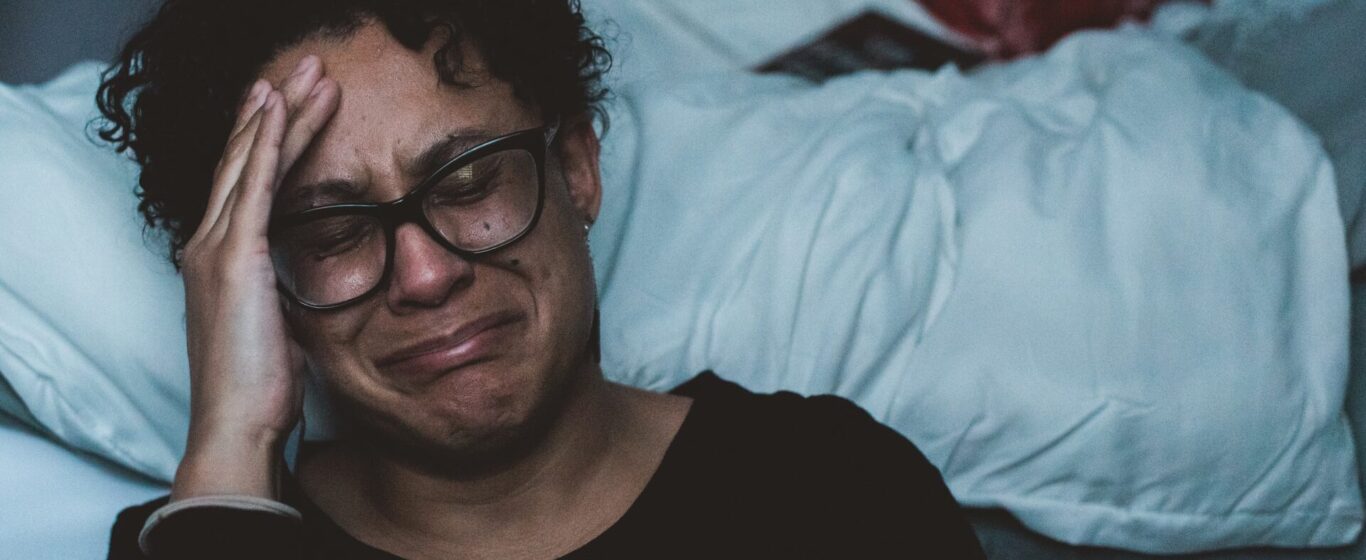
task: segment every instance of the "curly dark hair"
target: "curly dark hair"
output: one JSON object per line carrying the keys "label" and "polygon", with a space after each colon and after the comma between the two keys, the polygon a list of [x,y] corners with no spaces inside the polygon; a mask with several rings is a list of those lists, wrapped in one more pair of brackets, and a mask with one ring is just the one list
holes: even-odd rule
{"label": "curly dark hair", "polygon": [[437,30],[446,31],[446,41],[432,56],[440,80],[455,87],[473,87],[463,60],[462,45],[471,45],[482,58],[487,74],[510,84],[517,98],[550,117],[595,119],[607,126],[602,104],[608,93],[601,79],[612,63],[602,38],[587,27],[577,0],[195,0],[166,0],[154,18],[131,37],[112,67],[105,72],[96,100],[104,118],[98,135],[140,163],[139,208],[149,228],[163,228],[170,233],[170,261],[179,267],[179,253],[200,223],[206,208],[214,169],[225,146],[241,98],[265,66],[285,50],[311,37],[346,37],[369,22],[380,22],[401,45],[419,52]]}

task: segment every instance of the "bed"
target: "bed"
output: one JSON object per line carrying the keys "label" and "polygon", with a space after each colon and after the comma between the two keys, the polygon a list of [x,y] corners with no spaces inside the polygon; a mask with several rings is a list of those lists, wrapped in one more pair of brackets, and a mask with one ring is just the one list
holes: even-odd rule
{"label": "bed", "polygon": [[[1366,549],[1360,541],[1359,445],[1366,430],[1366,392],[1357,386],[1366,357],[1366,289],[1346,290],[1347,268],[1361,264],[1356,215],[1363,181],[1360,134],[1366,113],[1347,91],[1364,83],[1361,75],[1332,71],[1342,64],[1311,55],[1321,61],[1318,71],[1294,57],[1310,52],[1257,50],[1311,30],[1319,39],[1314,45],[1339,45],[1354,27],[1342,14],[1361,16],[1359,2],[1322,2],[1338,11],[1309,11],[1304,3],[1216,3],[1214,9],[1196,5],[1174,6],[1159,12],[1150,26],[1095,34],[1066,41],[1048,55],[967,73],[954,71],[873,73],[837,79],[816,88],[797,78],[774,77],[752,80],[753,70],[836,25],[871,10],[916,29],[924,35],[967,49],[971,43],[943,26],[915,3],[896,0],[804,0],[776,11],[771,4],[706,1],[644,3],[602,0],[586,3],[592,17],[614,22],[607,33],[617,46],[617,68],[611,79],[622,93],[605,149],[605,182],[609,187],[645,182],[642,177],[666,176],[680,184],[710,185],[711,190],[688,198],[667,187],[610,193],[593,243],[604,307],[604,340],[617,352],[606,356],[608,367],[622,381],[661,389],[677,381],[676,376],[695,369],[784,372],[745,380],[757,389],[797,388],[805,392],[835,392],[855,399],[881,419],[906,431],[945,472],[951,487],[970,508],[969,514],[991,558],[1142,558],[1211,549],[1236,549],[1188,554],[1179,557],[1215,559],[1249,558],[1366,558]],[[1211,311],[1212,317],[1230,319],[1246,303],[1249,328],[1238,333],[1194,331],[1176,307],[1164,321],[1174,324],[1173,331],[1206,337],[1200,340],[1227,341],[1237,334],[1281,333],[1267,342],[1285,346],[1258,359],[1315,379],[1307,385],[1272,383],[1236,394],[1253,402],[1290,398],[1330,404],[1311,425],[1322,434],[1307,438],[1288,434],[1313,466],[1290,460],[1294,472],[1269,475],[1268,479],[1295,482],[1319,477],[1341,488],[1298,487],[1305,496],[1321,498],[1342,513],[1305,524],[1286,523],[1283,510],[1270,512],[1271,521],[1203,524],[1165,519],[1128,521],[1110,512],[1080,517],[1074,503],[1065,508],[1039,507],[999,488],[1002,483],[1039,483],[1018,473],[1037,473],[1039,468],[1013,471],[1011,462],[993,463],[989,451],[1004,445],[961,426],[1004,422],[999,418],[972,416],[958,417],[926,398],[960,396],[963,403],[992,394],[1027,403],[1050,392],[1072,395],[1064,388],[1055,389],[1035,378],[1012,392],[1001,392],[1011,381],[996,374],[972,378],[972,383],[924,374],[894,376],[856,372],[887,372],[889,363],[912,372],[962,372],[963,377],[1003,367],[998,363],[953,351],[961,341],[1017,337],[1021,328],[1004,320],[996,333],[971,324],[983,311],[966,311],[962,299],[1011,303],[1030,300],[1017,292],[994,295],[989,288],[1015,282],[1052,308],[1077,316],[1069,297],[1040,295],[1038,284],[1028,284],[1029,262],[1064,262],[1068,259],[1113,253],[1126,248],[1108,267],[1140,262],[1174,263],[1189,257],[1195,269],[1205,266],[1227,273],[1266,274],[1267,285],[1282,286],[1287,293],[1311,294],[1284,306],[1303,313],[1286,320],[1306,331],[1293,334],[1275,330],[1275,321],[1286,318],[1278,303],[1228,301],[1223,312]],[[1125,198],[1122,188],[1105,192],[1119,203],[1108,224],[1122,223],[1126,212],[1145,207],[1144,220],[1157,221],[1172,238],[1166,246],[1146,240],[1139,230],[1102,228],[1115,239],[1134,239],[1134,243],[1104,243],[1071,251],[1044,249],[1077,237],[1076,230],[1062,230],[1055,239],[1028,240],[1018,234],[1045,222],[1018,222],[1016,230],[1003,229],[997,219],[1031,215],[1020,208],[1062,208],[1079,198],[1036,199],[1050,190],[1012,191],[968,193],[956,186],[984,182],[973,173],[1012,173],[1014,169],[991,169],[970,149],[978,140],[963,140],[962,130],[1000,133],[1018,125],[1021,137],[1065,136],[1071,125],[1091,123],[1066,110],[1010,110],[1035,102],[1055,108],[1067,89],[1059,85],[1052,91],[1040,84],[1086,83],[1068,69],[1090,68],[1089,78],[1114,74],[1103,52],[1150,64],[1150,72],[1194,72],[1188,94],[1193,102],[1208,102],[1210,111],[1232,107],[1248,119],[1228,135],[1268,134],[1257,142],[1233,143],[1244,154],[1216,172],[1236,175],[1238,167],[1258,170],[1247,184],[1272,181],[1264,176],[1285,173],[1286,180],[1302,182],[1297,199],[1266,203],[1277,212],[1232,206],[1228,227],[1272,237],[1260,241],[1272,255],[1294,255],[1294,259],[1270,259],[1266,269],[1246,268],[1230,263],[1207,265],[1211,256],[1233,245],[1213,247],[1206,253],[1152,254],[1153,247],[1180,246],[1180,238],[1194,231],[1219,233],[1218,229],[1196,219],[1224,209],[1204,198],[1190,199],[1189,215],[1172,206],[1169,190],[1160,197]],[[149,350],[130,353],[125,362],[77,351],[61,367],[35,368],[45,377],[85,368],[169,371],[167,377],[143,379],[136,386],[119,379],[87,391],[85,399],[66,402],[48,392],[37,398],[32,385],[0,383],[0,410],[9,411],[0,425],[0,493],[7,503],[23,505],[0,510],[0,539],[19,557],[85,558],[102,556],[112,515],[120,509],[162,493],[180,443],[171,434],[183,429],[184,389],[171,380],[179,370],[157,351],[184,342],[173,338]],[[113,319],[99,321],[99,327],[117,335],[135,325],[173,325],[178,321],[175,276],[169,269],[152,267],[132,279],[119,274],[90,280],[140,292],[136,299],[157,302],[132,308],[113,301],[106,306]],[[832,309],[860,309],[862,318],[838,327],[849,333],[876,323],[892,334],[874,352],[850,341],[834,350],[820,348],[824,332],[790,332],[764,360],[740,358],[727,342],[771,339],[772,325],[809,325],[811,317],[829,317]],[[68,101],[50,103],[35,119],[55,118],[71,128],[88,113],[78,103],[100,65],[89,64],[75,68],[44,88],[13,89],[6,94],[22,97],[66,91]],[[644,247],[667,254],[690,250],[711,256],[744,255],[748,260],[725,261],[732,283],[690,283],[686,277],[667,274]],[[99,203],[124,220],[117,225],[120,246],[110,260],[145,257],[157,244],[142,238],[130,200],[124,192]],[[1247,363],[1246,356],[1213,352],[1208,369],[1188,368],[1198,349],[1188,349],[1181,366],[1137,360],[1132,363],[1164,373],[1202,372],[1229,376],[1230,365]],[[1112,356],[1093,355],[1080,362],[1041,351],[1031,357],[1034,373],[1082,369],[1100,364],[1127,363]],[[767,176],[739,182],[736,177],[754,173],[738,166],[739,156],[717,155],[732,146],[757,144],[769,144],[750,156],[786,164],[769,166]],[[36,259],[56,251],[81,251],[76,245],[46,245],[7,229],[9,254]],[[861,216],[886,227],[850,232],[824,225],[821,220],[785,220],[774,216],[826,216],[833,203],[842,217]],[[656,208],[685,203],[700,207],[721,204],[704,213],[720,217],[704,227],[690,222],[661,220]],[[1074,437],[1075,429],[1054,440],[1104,450],[1107,441],[1144,441],[1113,431],[1126,424],[1106,420],[1091,439]],[[36,312],[32,323],[0,322],[0,349],[17,356],[15,332],[29,333],[56,322]],[[1202,501],[1213,498],[1191,491],[1173,491],[1185,482],[1205,480],[1193,475],[1188,479],[1149,483],[1135,500],[1190,496]],[[671,155],[708,157],[709,166],[670,165],[660,150],[640,140],[670,135],[680,149],[670,149]],[[882,205],[838,204],[858,196],[889,196],[876,190],[910,175],[918,178]],[[1274,155],[1278,149],[1301,154],[1301,168],[1257,167],[1248,154]],[[76,188],[91,177],[131,177],[132,169],[106,158],[92,174],[64,178]],[[800,287],[856,285],[863,286],[852,299],[814,297]],[[716,126],[708,123],[729,123],[737,136],[717,143],[705,135],[690,135],[686,128]],[[1232,277],[1206,273],[1168,274],[1186,286],[1218,285]],[[91,304],[78,300],[55,305],[33,297],[24,305],[76,315]],[[1106,494],[1090,485],[1100,478],[1078,475],[1054,485],[1065,494],[1078,489]],[[0,265],[0,295],[26,294],[14,271]],[[1165,170],[1200,164],[1159,151],[1145,155]],[[1112,350],[1126,346],[1112,341],[1128,336],[1150,341],[1161,332],[1114,333],[1114,339],[1095,338],[1095,347]],[[1115,178],[1114,185],[1160,185],[1180,181],[1160,174],[1142,181]],[[1238,218],[1282,219],[1295,228],[1238,225]],[[1278,30],[1265,44],[1238,34],[1248,27]],[[79,350],[107,343],[53,330]],[[840,262],[841,267],[791,269],[794,255],[800,260]],[[1130,387],[1115,379],[1098,378],[1097,385],[1116,390],[1153,391],[1152,386]],[[1016,162],[1028,159],[1005,144],[991,144],[999,158]],[[1040,413],[1023,408],[1017,421],[1046,418],[1068,426],[1069,417],[1026,416]],[[1124,87],[1098,88],[1124,104],[1142,103],[1143,99],[1123,99]],[[1071,286],[1078,294],[1097,285],[1080,272]],[[775,301],[793,302],[775,309],[757,306],[755,292]],[[771,189],[794,189],[785,205],[774,205]],[[21,363],[0,360],[0,372],[16,379]],[[1251,503],[1274,503],[1283,488],[1271,488],[1268,496],[1249,496]],[[886,155],[905,152],[907,145],[918,156],[888,165]],[[1041,445],[1041,451],[1006,458],[1067,456]],[[736,270],[803,274],[801,283],[782,276],[741,273]],[[1159,146],[1157,139],[1118,139],[1120,145]],[[58,405],[67,406],[66,423],[53,421],[48,413]],[[1131,76],[1133,88],[1160,97],[1168,92],[1142,89],[1141,73]],[[1357,61],[1366,60],[1362,53],[1329,49],[1333,55]],[[1073,336],[1077,330],[1038,328],[1052,337]],[[1035,187],[1055,185],[1057,176],[1041,172]],[[1230,453],[1260,440],[1252,436],[1229,444]],[[1215,62],[1229,74],[1211,77],[1201,74]],[[1078,404],[1076,413],[1087,418],[1106,415]],[[324,437],[326,426],[310,422],[310,437]],[[995,412],[1012,409],[999,399],[983,407]],[[1013,242],[1012,250],[990,255],[980,247],[1001,247]],[[834,199],[822,185],[838,185],[844,199]],[[1008,282],[991,274],[1011,262]],[[311,402],[313,416],[325,417],[325,403]],[[138,395],[123,408],[109,404],[128,394]],[[1106,476],[1124,472],[1123,464],[1099,469]],[[1256,346],[1213,345],[1224,350],[1256,350]],[[1315,225],[1329,214],[1337,223],[1322,229]],[[1273,542],[1275,547],[1244,547],[1236,543]],[[48,280],[39,274],[18,278],[35,284]],[[834,376],[819,373],[837,366],[849,374]],[[81,414],[81,410],[109,411],[107,418]],[[1178,114],[1169,125],[1174,132],[1185,128]],[[877,250],[858,249],[869,239],[878,239]],[[1334,85],[1304,93],[1308,82]],[[817,145],[842,147],[818,157]],[[1242,423],[1247,416],[1228,414],[1223,420]],[[820,130],[814,141],[803,142],[800,135]],[[1068,414],[1071,402],[1049,401]],[[1107,325],[1097,323],[1084,332],[1105,332]],[[1257,25],[1225,25],[1264,17]],[[1349,316],[1351,375],[1347,374]],[[756,191],[749,197],[738,195],[742,186]],[[887,313],[886,308],[911,309],[912,313]],[[1245,93],[1233,78],[1258,91]],[[678,308],[695,310],[681,316],[668,311]],[[1165,47],[1164,36],[1174,43],[1184,42],[1185,46]],[[81,135],[69,135],[60,142],[77,142]],[[989,229],[980,225],[983,221],[998,223]],[[742,218],[725,219],[728,210]],[[1079,268],[1084,272],[1114,268]],[[41,361],[29,355],[28,366]],[[1051,346],[1038,341],[1035,350]],[[1211,444],[1196,437],[1194,444]],[[1086,346],[1074,340],[1071,347]]]}

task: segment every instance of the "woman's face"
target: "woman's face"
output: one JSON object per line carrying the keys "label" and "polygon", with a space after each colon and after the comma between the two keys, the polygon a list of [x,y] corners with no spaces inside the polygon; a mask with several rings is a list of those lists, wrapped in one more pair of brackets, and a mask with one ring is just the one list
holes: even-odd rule
{"label": "woman's face", "polygon": [[[587,351],[595,304],[593,276],[584,227],[596,216],[599,193],[596,137],[587,124],[564,129],[546,164],[545,206],[535,228],[511,246],[471,260],[448,252],[417,224],[402,224],[395,232],[392,272],[387,287],[351,306],[332,311],[315,311],[293,306],[287,312],[293,333],[315,371],[325,378],[349,418],[373,439],[413,452],[479,457],[521,444],[548,423],[572,385],[594,368]],[[424,52],[412,52],[394,41],[381,26],[367,25],[348,38],[309,40],[281,54],[261,74],[278,86],[306,54],[321,57],[325,75],[340,84],[341,98],[338,110],[282,185],[275,204],[278,213],[343,202],[383,202],[400,198],[423,178],[418,156],[440,144],[452,144],[451,157],[484,139],[545,125],[538,113],[516,99],[508,83],[475,75],[475,88],[457,88],[440,82],[431,59],[437,40]],[[479,61],[467,54],[467,63],[477,69]]]}

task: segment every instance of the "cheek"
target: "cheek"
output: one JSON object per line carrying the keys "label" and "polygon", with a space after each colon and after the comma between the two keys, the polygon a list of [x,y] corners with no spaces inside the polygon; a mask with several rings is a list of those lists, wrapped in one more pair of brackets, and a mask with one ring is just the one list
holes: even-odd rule
{"label": "cheek", "polygon": [[581,221],[576,214],[562,211],[551,215],[542,248],[534,262],[529,258],[523,258],[523,272],[532,284],[540,305],[546,306],[546,327],[551,330],[550,337],[558,340],[558,344],[575,343],[581,332],[589,328],[596,299],[592,264]]}
{"label": "cheek", "polygon": [[292,333],[311,364],[321,368],[330,374],[353,367],[346,364],[356,361],[358,346],[356,342],[369,312],[367,308],[371,306],[363,304],[358,308],[331,312],[318,312],[306,310],[294,310],[287,314]]}
{"label": "cheek", "polygon": [[533,284],[532,288],[539,298],[553,299],[555,306],[561,307],[583,297],[583,278],[592,275],[586,244],[582,236],[582,227],[577,225],[561,212],[546,217],[544,236],[538,236],[535,251],[515,257],[518,271]]}

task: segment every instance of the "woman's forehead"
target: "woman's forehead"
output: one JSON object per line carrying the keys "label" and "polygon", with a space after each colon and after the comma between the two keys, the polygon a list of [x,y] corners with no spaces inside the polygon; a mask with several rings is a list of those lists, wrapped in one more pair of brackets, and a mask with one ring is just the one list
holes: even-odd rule
{"label": "woman's forehead", "polygon": [[[422,171],[421,161],[431,154],[435,146],[446,144],[458,149],[462,139],[468,144],[478,139],[539,125],[533,112],[517,100],[510,85],[497,79],[470,79],[472,87],[458,87],[440,81],[432,56],[435,44],[420,52],[404,48],[379,25],[366,25],[347,38],[309,39],[282,53],[261,74],[279,88],[301,60],[311,54],[320,57],[326,78],[337,81],[341,92],[338,110],[288,177],[281,195],[288,198],[295,187],[344,181],[358,185],[383,200],[397,195]],[[475,56],[465,56],[467,64],[477,72],[482,68]]]}

